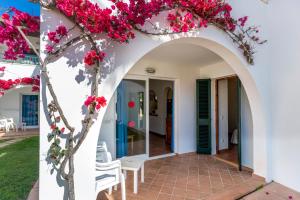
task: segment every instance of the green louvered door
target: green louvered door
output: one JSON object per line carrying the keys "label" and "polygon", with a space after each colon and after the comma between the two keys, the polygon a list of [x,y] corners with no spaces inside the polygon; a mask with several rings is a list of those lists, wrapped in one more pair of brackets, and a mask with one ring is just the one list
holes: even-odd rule
{"label": "green louvered door", "polygon": [[211,154],[211,80],[209,79],[200,79],[202,80],[197,80],[196,92],[197,116],[197,153],[207,154]]}

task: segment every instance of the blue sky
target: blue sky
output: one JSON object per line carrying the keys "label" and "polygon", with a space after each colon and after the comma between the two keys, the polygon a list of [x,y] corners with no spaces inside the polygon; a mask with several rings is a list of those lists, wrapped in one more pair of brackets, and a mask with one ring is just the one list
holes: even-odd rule
{"label": "blue sky", "polygon": [[16,7],[17,9],[35,16],[39,16],[40,14],[40,8],[39,4],[30,3],[28,0],[0,0],[0,14],[2,14],[8,8],[12,6],[12,7]]}

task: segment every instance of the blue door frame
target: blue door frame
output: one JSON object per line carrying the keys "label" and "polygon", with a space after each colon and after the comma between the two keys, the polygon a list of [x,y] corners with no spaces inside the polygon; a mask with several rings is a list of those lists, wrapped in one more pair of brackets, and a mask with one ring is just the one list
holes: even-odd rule
{"label": "blue door frame", "polygon": [[118,87],[117,90],[117,98],[116,109],[117,113],[116,132],[116,157],[119,158],[126,156],[128,152],[127,133],[127,109],[125,99],[125,88],[123,80]]}

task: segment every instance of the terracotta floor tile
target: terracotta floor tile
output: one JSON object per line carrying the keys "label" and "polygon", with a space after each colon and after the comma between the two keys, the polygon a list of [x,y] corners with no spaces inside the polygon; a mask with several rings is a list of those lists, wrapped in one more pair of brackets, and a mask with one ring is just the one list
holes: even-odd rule
{"label": "terracotta floor tile", "polygon": [[[138,194],[133,194],[133,174],[129,172],[126,181],[126,193],[129,200],[202,200],[217,199],[224,200],[232,198],[241,193],[262,183],[262,181],[253,177],[247,172],[240,172],[236,169],[228,165],[223,163],[208,155],[198,155],[194,153],[190,153],[182,155],[154,160],[147,161],[145,164],[145,183],[139,182]],[[118,191],[114,191],[112,195],[106,195],[105,200],[117,200],[121,199],[120,186]],[[244,188],[237,189],[237,187],[243,187]],[[274,187],[274,191],[276,191],[276,187]]]}

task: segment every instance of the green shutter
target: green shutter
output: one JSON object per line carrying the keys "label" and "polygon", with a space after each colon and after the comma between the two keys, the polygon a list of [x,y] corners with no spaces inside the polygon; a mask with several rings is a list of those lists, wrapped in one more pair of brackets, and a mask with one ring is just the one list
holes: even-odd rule
{"label": "green shutter", "polygon": [[196,94],[197,114],[197,153],[210,154],[211,154],[211,80],[209,79],[204,79],[202,80],[197,80]]}

